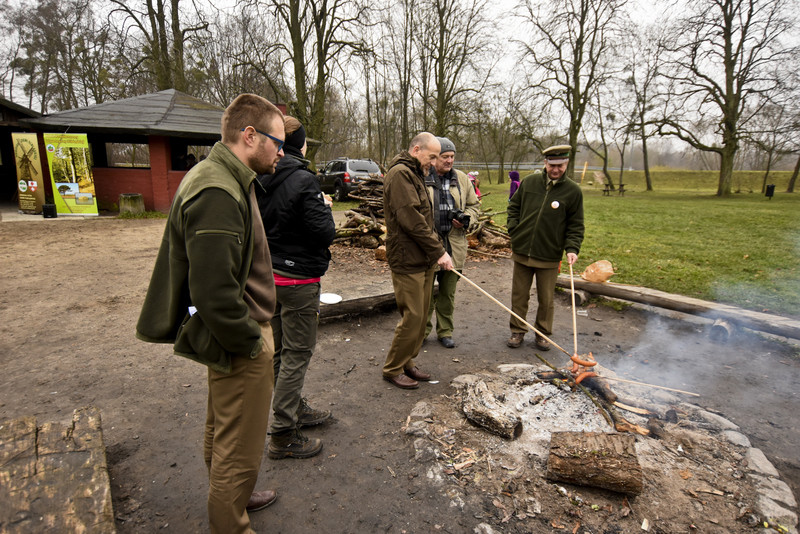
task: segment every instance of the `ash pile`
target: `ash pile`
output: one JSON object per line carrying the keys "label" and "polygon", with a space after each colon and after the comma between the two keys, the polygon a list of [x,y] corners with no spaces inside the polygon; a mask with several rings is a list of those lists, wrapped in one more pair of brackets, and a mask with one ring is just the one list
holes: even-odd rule
{"label": "ash pile", "polygon": [[[451,506],[475,518],[474,533],[571,532],[575,534],[643,532],[668,533],[688,532],[743,533],[756,530],[797,533],[797,504],[790,489],[760,450],[728,419],[687,402],[679,394],[626,384],[613,384],[619,403],[632,410],[618,416],[630,425],[622,433],[594,401],[566,381],[549,379],[550,368],[530,365],[502,365],[494,372],[458,376],[451,384],[456,392],[417,403],[402,429],[413,439],[414,457],[426,469],[428,479],[450,499]],[[615,373],[602,367],[597,373],[612,379]]]}
{"label": "ash pile", "polygon": [[[377,174],[372,174],[360,182],[355,189],[348,194],[349,199],[360,201],[359,207],[345,212],[346,219],[337,230],[335,242],[346,245],[375,249],[385,246],[386,232],[383,199],[383,177]],[[494,222],[492,218],[504,212],[494,212],[490,210],[481,210],[478,220],[470,225],[468,236],[468,246],[471,250],[510,257],[510,238],[505,227]]]}

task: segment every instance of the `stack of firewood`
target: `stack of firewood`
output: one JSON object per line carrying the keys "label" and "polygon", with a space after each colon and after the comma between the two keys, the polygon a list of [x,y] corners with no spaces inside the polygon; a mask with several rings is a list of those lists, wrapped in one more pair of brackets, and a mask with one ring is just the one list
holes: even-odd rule
{"label": "stack of firewood", "polygon": [[[383,196],[383,179],[378,175],[372,175],[367,179],[362,181],[354,191],[349,194],[349,198],[361,201],[357,208],[346,212],[347,219],[336,232],[336,242],[369,248],[376,248],[385,244],[385,231]],[[492,219],[503,212],[481,211],[478,218],[477,225],[472,225],[468,237],[469,248],[486,251],[496,251],[510,248],[510,239],[504,226],[497,225]]]}
{"label": "stack of firewood", "polygon": [[336,231],[336,237],[334,242],[352,245],[371,249],[375,249],[385,244],[386,227],[382,222],[373,217],[369,217],[352,210],[345,211],[346,221]]}

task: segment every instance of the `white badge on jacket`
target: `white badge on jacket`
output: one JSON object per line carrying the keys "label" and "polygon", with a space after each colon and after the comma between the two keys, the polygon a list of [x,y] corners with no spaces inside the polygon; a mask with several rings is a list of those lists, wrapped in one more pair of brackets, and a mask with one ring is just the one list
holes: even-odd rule
{"label": "white badge on jacket", "polygon": [[551,206],[553,209],[557,209],[560,205],[561,204],[557,201],[553,201],[551,204]]}

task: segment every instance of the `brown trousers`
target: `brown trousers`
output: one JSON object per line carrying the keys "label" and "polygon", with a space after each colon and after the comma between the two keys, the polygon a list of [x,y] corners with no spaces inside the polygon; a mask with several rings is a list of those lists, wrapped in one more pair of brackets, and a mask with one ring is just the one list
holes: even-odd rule
{"label": "brown trousers", "polygon": [[[558,275],[558,267],[548,268],[540,268],[528,266],[514,261],[512,284],[512,311],[527,320],[530,292],[534,276],[536,280],[536,291],[538,306],[534,325],[537,330],[549,336],[552,332],[554,312],[554,294],[555,286]],[[528,331],[528,327],[512,315],[510,321],[510,329],[512,333],[524,333]]]}
{"label": "brown trousers", "polygon": [[208,368],[208,403],[204,442],[204,455],[209,474],[208,515],[212,534],[251,533],[250,522],[246,506],[255,486],[262,459],[267,433],[267,425],[273,389],[273,358],[274,348],[272,330],[269,323],[261,323],[262,345],[261,351],[256,358],[238,357],[233,358],[231,374],[223,374]]}
{"label": "brown trousers", "polygon": [[399,274],[392,272],[391,276],[396,300],[401,317],[396,327],[394,336],[383,369],[383,376],[392,377],[400,375],[404,370],[413,368],[415,364],[414,358],[418,355],[424,338],[434,279],[437,266],[433,266],[429,269],[420,273],[406,274]]}

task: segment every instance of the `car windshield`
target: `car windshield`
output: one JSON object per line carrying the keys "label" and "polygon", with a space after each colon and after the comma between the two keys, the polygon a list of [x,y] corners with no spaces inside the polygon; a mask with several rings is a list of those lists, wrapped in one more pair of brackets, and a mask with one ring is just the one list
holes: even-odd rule
{"label": "car windshield", "polygon": [[358,172],[375,173],[379,173],[380,169],[376,163],[371,161],[355,160],[350,162],[350,167],[352,171]]}

